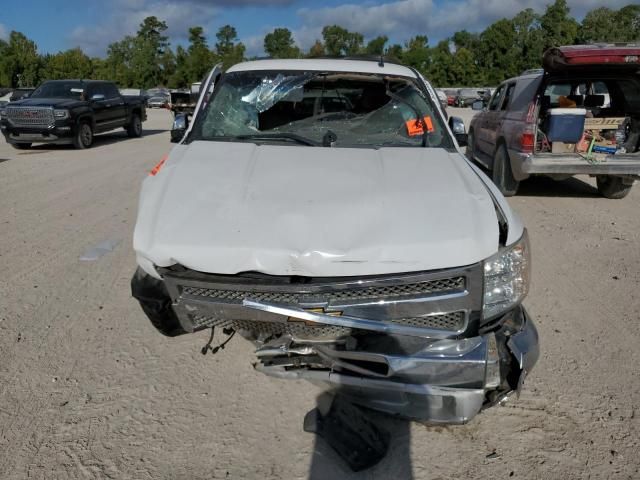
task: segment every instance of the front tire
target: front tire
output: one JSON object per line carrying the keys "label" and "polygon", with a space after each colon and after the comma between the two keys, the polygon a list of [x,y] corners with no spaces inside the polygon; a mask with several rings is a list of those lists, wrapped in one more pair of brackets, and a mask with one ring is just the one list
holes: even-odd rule
{"label": "front tire", "polygon": [[519,181],[516,181],[513,175],[509,156],[505,145],[500,145],[495,154],[492,169],[492,179],[494,183],[505,197],[516,195],[519,185]]}
{"label": "front tire", "polygon": [[31,148],[32,144],[30,143],[11,143],[11,146],[16,149],[21,150],[26,150]]}
{"label": "front tire", "polygon": [[73,141],[74,147],[77,149],[85,149],[90,148],[93,142],[93,131],[91,126],[88,122],[84,122],[79,125]]}
{"label": "front tire", "polygon": [[603,197],[610,199],[622,199],[628,195],[633,185],[625,185],[621,177],[606,175],[598,175],[596,178],[597,186],[598,190]]}
{"label": "front tire", "polygon": [[137,114],[133,114],[130,123],[126,126],[127,135],[131,138],[137,138],[142,136],[142,122],[140,116]]}

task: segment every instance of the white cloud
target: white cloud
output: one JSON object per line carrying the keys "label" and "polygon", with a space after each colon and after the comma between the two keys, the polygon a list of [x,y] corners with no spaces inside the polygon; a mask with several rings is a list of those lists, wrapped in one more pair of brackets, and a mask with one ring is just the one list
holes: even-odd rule
{"label": "white cloud", "polygon": [[[413,36],[420,34],[428,36],[432,45],[437,41],[463,29],[477,33],[495,21],[505,17],[510,18],[525,8],[532,8],[540,14],[552,0],[398,0],[383,2],[376,0],[367,0],[362,4],[353,2],[331,7],[304,7],[297,11],[299,26],[283,25],[267,25],[242,40],[249,56],[263,56],[263,36],[278,26],[284,26],[291,29],[297,45],[306,50],[318,39],[322,38],[322,26],[336,24],[361,33],[368,39],[381,35],[387,35],[395,42],[403,42]],[[173,43],[185,41],[188,34],[188,28],[195,25],[209,26],[224,7],[237,8],[248,6],[285,6],[293,4],[295,0],[114,0],[104,3],[107,8],[102,23],[91,26],[80,26],[68,35],[69,46],[79,46],[90,55],[105,55],[108,44],[135,33],[144,17],[153,15],[167,22],[169,29],[167,33]],[[568,0],[572,15],[581,19],[587,11],[600,6],[619,8],[630,2],[627,0]],[[0,23],[0,39],[8,35],[7,29]]]}
{"label": "white cloud", "polygon": [[402,0],[378,5],[367,5],[347,4],[334,7],[328,7],[317,9],[306,8],[299,10],[298,14],[306,27],[330,25],[337,24],[361,33],[367,37],[373,37],[378,35],[399,33],[405,31],[426,30],[433,15],[434,6],[432,0]]}
{"label": "white cloud", "polygon": [[114,0],[105,3],[107,10],[102,23],[97,25],[76,27],[68,36],[68,41],[73,47],[80,46],[87,54],[101,56],[105,54],[108,44],[121,39],[126,35],[134,35],[144,18],[152,15],[166,22],[168,26],[167,34],[172,42],[184,40],[188,37],[188,28],[197,25],[205,27],[216,17],[222,7],[240,8],[250,6],[285,6],[290,4],[295,0],[132,0]]}
{"label": "white cloud", "polygon": [[188,35],[188,28],[197,25],[205,26],[214,18],[218,11],[216,7],[201,1],[186,1],[181,3],[164,0],[116,0],[111,3],[111,9],[103,23],[95,26],[78,27],[70,33],[68,40],[72,47],[79,46],[89,55],[104,55],[109,44],[122,38],[126,35],[134,35],[145,17],[154,16],[168,24],[167,34],[171,40],[185,39]]}
{"label": "white cloud", "polygon": [[[435,3],[431,0],[399,0],[380,4],[346,4],[333,7],[309,8],[299,9],[298,14],[302,25],[293,32],[296,40],[302,48],[309,48],[317,38],[321,38],[322,26],[336,24],[351,30],[359,32],[369,39],[379,35],[386,35],[398,41],[404,41],[417,34],[425,34],[432,40],[439,40],[450,36],[457,31],[465,29],[469,31],[481,31],[492,23],[502,18],[511,18],[523,9],[530,8],[541,14],[553,0],[465,0]],[[568,0],[572,15],[580,20],[590,9],[604,6],[611,8],[619,8],[629,3],[629,0]]]}
{"label": "white cloud", "polygon": [[8,31],[4,25],[0,23],[0,39],[4,40],[8,39],[9,34]]}

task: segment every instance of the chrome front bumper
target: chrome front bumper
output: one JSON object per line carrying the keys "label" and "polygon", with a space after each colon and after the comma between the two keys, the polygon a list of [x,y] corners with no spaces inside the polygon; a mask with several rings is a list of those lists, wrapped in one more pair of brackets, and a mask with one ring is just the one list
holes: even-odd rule
{"label": "chrome front bumper", "polygon": [[482,409],[499,402],[518,390],[538,358],[538,337],[534,324],[520,305],[487,326],[481,323],[482,295],[482,263],[456,269],[360,279],[336,279],[298,283],[277,283],[276,279],[263,276],[241,277],[224,277],[193,272],[162,271],[164,281],[144,282],[146,275],[133,276],[132,285],[134,294],[155,326],[165,334],[186,333],[212,327],[233,329],[256,345],[257,370],[274,377],[306,380],[323,385],[359,404],[394,415],[434,423],[466,423]]}
{"label": "chrome front bumper", "polygon": [[[335,393],[347,396],[360,405],[394,415],[430,423],[451,424],[465,424],[483,409],[505,400],[514,393],[519,394],[525,378],[534,366],[539,356],[538,334],[534,324],[521,306],[506,315],[503,326],[496,331],[475,337],[456,340],[439,340],[417,352],[388,354],[369,352],[332,352],[328,349],[315,347],[324,357],[335,361],[334,368],[324,370],[302,369],[287,370],[282,366],[256,365],[259,371],[278,378],[304,379],[327,387]],[[369,362],[377,362],[388,365],[388,369],[361,370],[361,374],[353,373],[354,367],[359,368]]]}

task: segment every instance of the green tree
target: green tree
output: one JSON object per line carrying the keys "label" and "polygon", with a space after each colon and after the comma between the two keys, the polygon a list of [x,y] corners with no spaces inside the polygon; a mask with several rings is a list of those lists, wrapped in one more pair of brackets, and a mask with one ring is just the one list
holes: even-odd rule
{"label": "green tree", "polygon": [[640,5],[629,5],[617,11],[604,7],[597,8],[588,12],[584,18],[580,27],[578,36],[580,43],[607,42],[631,42],[640,40]]}
{"label": "green tree", "polygon": [[74,78],[87,79],[92,77],[93,69],[92,60],[79,48],[75,48],[63,52],[59,52],[54,55],[47,55],[43,57],[42,79],[57,79]]}
{"label": "green tree", "polygon": [[454,33],[451,39],[456,49],[464,48],[470,51],[474,51],[478,48],[479,40],[478,34],[471,33],[465,30],[463,30]]}
{"label": "green tree", "polygon": [[189,84],[188,67],[188,52],[180,45],[176,48],[175,59],[175,67],[174,72],[170,77],[168,85],[172,88],[181,88],[185,87]]}
{"label": "green tree", "polygon": [[412,38],[406,42],[404,51],[402,55],[402,62],[416,69],[422,73],[425,73],[429,68],[431,57],[431,53],[428,44],[428,37],[424,35],[419,35]]}
{"label": "green tree", "polygon": [[388,37],[386,35],[382,35],[374,38],[370,40],[367,44],[365,48],[365,52],[370,55],[383,55],[385,50],[385,46],[388,41]]}
{"label": "green tree", "polygon": [[540,18],[533,10],[529,8],[518,13],[512,20],[515,36],[513,56],[517,59],[518,73],[527,69],[540,67],[541,59],[543,51],[543,33],[540,26]]}
{"label": "green tree", "polygon": [[217,41],[215,47],[215,51],[218,61],[221,61],[225,70],[231,66],[244,60],[245,48],[244,44],[238,41],[236,29],[230,25],[225,25],[219,29],[216,35]]}
{"label": "green tree", "polygon": [[41,58],[38,54],[36,44],[22,33],[15,31],[11,31],[7,42],[0,43],[0,51],[2,54],[0,58],[0,77],[2,84],[11,87],[26,87],[38,85],[40,79],[39,74],[42,62]]}
{"label": "green tree", "polygon": [[141,88],[145,87],[138,82],[138,76],[134,70],[133,59],[136,46],[136,39],[131,36],[126,36],[121,40],[113,43],[108,46],[106,59],[102,67],[104,73],[103,78],[111,80],[115,82],[122,87],[136,87]]}
{"label": "green tree", "polygon": [[164,33],[168,28],[166,22],[160,20],[154,16],[149,16],[144,19],[140,26],[133,43],[133,49],[130,62],[134,75],[135,86],[142,88],[148,88],[166,84],[168,79],[164,72],[161,60],[165,53],[168,47],[168,38]]}
{"label": "green tree", "polygon": [[540,19],[540,23],[543,34],[543,45],[545,50],[550,47],[574,44],[577,40],[578,28],[578,24],[575,19],[570,16],[570,9],[567,4],[566,0],[557,0],[552,4],[548,5],[546,10]]}
{"label": "green tree", "polygon": [[513,47],[516,41],[516,32],[511,20],[501,19],[491,25],[480,34],[480,42],[476,53],[481,67],[485,73],[489,83],[495,85],[507,78],[517,75],[520,71],[518,53],[517,48]]}
{"label": "green tree", "polygon": [[450,49],[449,39],[443,39],[436,46],[432,48],[430,53],[431,61],[427,72],[427,77],[434,85],[441,86],[456,85],[450,78],[450,68],[453,61],[453,56]]}
{"label": "green tree", "polygon": [[209,48],[205,37],[203,28],[199,26],[189,28],[189,45],[186,52],[186,56],[184,64],[185,72],[184,76],[188,84],[202,80],[205,75],[210,71],[213,66],[214,62],[213,54]]}
{"label": "green tree", "polygon": [[355,32],[350,32],[346,29],[337,25],[330,26],[325,26],[322,31],[325,49],[328,55],[332,56],[351,55],[355,55],[361,52],[363,44],[364,38],[362,34]]}
{"label": "green tree", "polygon": [[451,85],[479,86],[485,83],[485,78],[476,62],[476,57],[470,50],[464,47],[459,47],[450,60],[450,64],[447,77],[447,83]]}
{"label": "green tree", "polygon": [[620,32],[619,41],[628,42],[640,42],[640,5],[631,4],[619,9],[616,15],[617,22],[616,27]]}
{"label": "green tree", "polygon": [[271,58],[299,58],[301,54],[300,49],[295,44],[290,30],[286,28],[276,28],[274,31],[266,35],[264,39],[264,50]]}
{"label": "green tree", "polygon": [[324,44],[319,40],[316,40],[315,42],[310,48],[309,52],[307,56],[311,58],[315,58],[320,57],[326,55],[325,48]]}
{"label": "green tree", "polygon": [[385,56],[396,61],[402,61],[403,55],[403,49],[402,45],[398,44],[395,44],[388,46],[385,52]]}

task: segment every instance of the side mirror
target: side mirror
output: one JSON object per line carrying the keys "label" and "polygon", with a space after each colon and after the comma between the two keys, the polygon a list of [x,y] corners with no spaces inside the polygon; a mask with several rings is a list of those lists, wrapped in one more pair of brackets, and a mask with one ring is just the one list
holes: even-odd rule
{"label": "side mirror", "polygon": [[459,117],[451,116],[448,121],[449,126],[454,134],[462,134],[466,133],[466,128],[463,120]]}
{"label": "side mirror", "polygon": [[472,110],[480,111],[481,110],[484,108],[484,103],[482,100],[478,100],[478,101],[473,102],[472,106]]}
{"label": "side mirror", "polygon": [[189,124],[187,114],[177,114],[174,119],[173,125],[171,131],[171,143],[177,143],[181,141],[185,134]]}
{"label": "side mirror", "polygon": [[467,137],[466,128],[463,120],[459,117],[449,117],[448,123],[460,147],[461,146],[467,146]]}
{"label": "side mirror", "polygon": [[95,94],[91,96],[90,100],[93,101],[101,101],[105,99],[105,96],[102,94]]}

